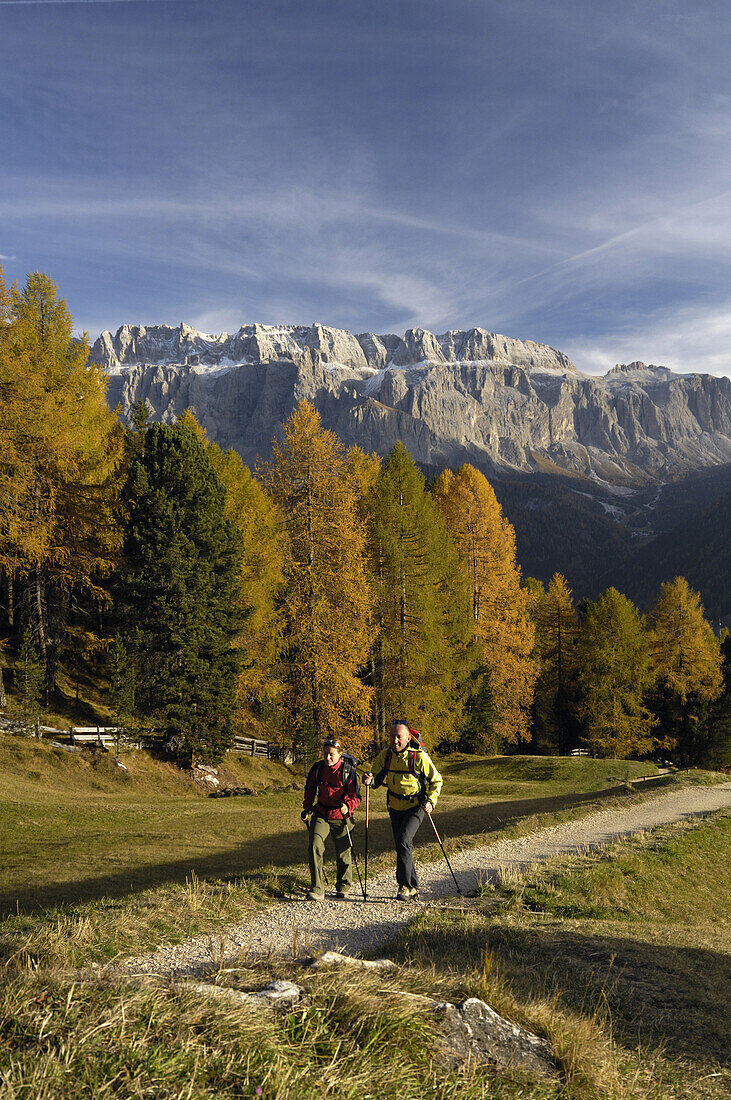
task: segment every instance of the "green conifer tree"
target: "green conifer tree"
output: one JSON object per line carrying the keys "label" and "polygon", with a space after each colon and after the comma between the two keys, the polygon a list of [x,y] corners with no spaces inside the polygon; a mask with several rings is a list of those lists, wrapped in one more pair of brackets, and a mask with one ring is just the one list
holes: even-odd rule
{"label": "green conifer tree", "polygon": [[44,679],[44,668],[38,652],[32,630],[29,626],[24,633],[19,655],[17,682],[17,696],[14,710],[23,732],[30,736],[36,733],[41,711]]}
{"label": "green conifer tree", "polygon": [[694,762],[713,769],[728,769],[731,764],[731,636],[727,631],[721,643],[723,687],[721,694],[714,700],[700,705],[700,712],[697,727],[697,750]]}
{"label": "green conifer tree", "polygon": [[579,712],[584,724],[584,740],[591,749],[603,756],[624,758],[632,754],[644,754],[654,746],[652,730],[658,722],[646,705],[646,697],[654,678],[651,666],[651,639],[643,618],[631,602],[614,588],[610,588],[595,601],[589,603],[580,629],[577,655],[578,679],[581,696]]}
{"label": "green conifer tree", "polygon": [[237,678],[242,658],[235,644],[241,629],[239,577],[242,552],[241,537],[225,516],[225,492],[196,433],[186,427],[155,424],[145,432],[144,447],[131,456],[127,489],[128,518],[125,534],[126,565],[120,578],[118,606],[124,643],[138,668],[138,708],[151,716],[162,731],[166,747],[183,762],[218,760],[232,741]]}
{"label": "green conifer tree", "polygon": [[136,704],[138,673],[133,661],[128,653],[121,636],[117,634],[114,639],[110,654],[109,666],[110,670],[109,699],[117,729],[117,757],[119,757],[119,749],[121,741],[133,739],[137,724]]}
{"label": "green conifer tree", "polygon": [[532,613],[536,626],[535,655],[540,667],[536,688],[534,707],[535,734],[539,745],[561,755],[567,753],[574,744],[576,733],[574,711],[575,698],[576,646],[578,631],[578,618],[572,602],[571,592],[564,577],[556,573],[544,592],[542,584],[533,592]]}
{"label": "green conifer tree", "polygon": [[426,489],[424,478],[400,441],[385,461],[374,490],[370,545],[372,572],[375,580],[377,636],[375,645],[376,735],[382,741],[393,718],[406,718],[424,732],[432,744],[458,742],[464,701],[463,686],[478,659],[470,650],[472,634],[469,587],[466,574],[448,534],[446,524]]}

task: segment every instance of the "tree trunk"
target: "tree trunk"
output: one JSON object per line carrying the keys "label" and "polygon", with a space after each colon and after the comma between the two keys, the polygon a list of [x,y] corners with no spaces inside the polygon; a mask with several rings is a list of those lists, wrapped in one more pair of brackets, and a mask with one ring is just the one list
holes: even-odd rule
{"label": "tree trunk", "polygon": [[7,705],[7,701],[5,692],[3,674],[2,666],[0,666],[0,708],[4,709]]}
{"label": "tree trunk", "polygon": [[15,593],[14,574],[12,570],[10,570],[7,575],[8,605],[8,625],[11,631],[14,629],[14,611]]}
{"label": "tree trunk", "polygon": [[558,706],[558,752],[559,756],[563,756],[565,749],[564,740],[563,717],[563,687],[562,664],[562,653],[561,608],[559,603],[557,610],[558,611],[557,628],[557,666],[558,688],[557,698]]}
{"label": "tree trunk", "polygon": [[313,724],[317,741],[321,740],[321,730],[322,726],[320,688],[318,664],[318,645],[315,636],[314,560],[313,508],[312,493],[312,478],[308,472],[308,488],[307,511],[308,533],[308,568],[310,615],[310,628],[312,636],[313,648],[312,687],[311,693],[312,699]]}

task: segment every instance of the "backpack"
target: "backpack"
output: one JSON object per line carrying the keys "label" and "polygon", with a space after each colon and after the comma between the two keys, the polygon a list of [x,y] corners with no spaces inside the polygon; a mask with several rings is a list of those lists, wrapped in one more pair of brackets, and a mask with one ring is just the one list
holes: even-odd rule
{"label": "backpack", "polygon": [[[358,761],[350,753],[345,752],[341,753],[342,769],[341,774],[344,787],[352,780],[354,785],[356,797],[360,799],[361,795],[357,771],[357,767]],[[314,773],[315,788],[319,788],[320,780],[324,766],[324,760],[319,760],[312,767],[310,774]]]}
{"label": "backpack", "polygon": [[[426,751],[426,746],[418,730],[409,727],[411,737],[408,748],[407,759],[408,770],[417,780],[419,784],[418,798],[420,802],[424,802],[426,798],[426,776],[421,772],[417,772],[415,764],[416,756],[418,751]],[[390,768],[393,752],[390,744],[386,753],[383,767],[379,773],[374,776],[373,783],[374,788],[382,785]]]}

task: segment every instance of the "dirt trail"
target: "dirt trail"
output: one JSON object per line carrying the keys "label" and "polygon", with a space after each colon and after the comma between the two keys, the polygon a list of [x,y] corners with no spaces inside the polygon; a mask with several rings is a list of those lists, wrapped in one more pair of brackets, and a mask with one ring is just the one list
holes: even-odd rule
{"label": "dirt trail", "polygon": [[[159,948],[154,954],[127,960],[122,967],[125,972],[165,975],[197,973],[226,959],[243,954],[256,958],[278,953],[290,957],[319,950],[333,949],[356,955],[389,940],[418,912],[456,894],[454,881],[443,859],[439,862],[418,864],[421,896],[418,902],[398,903],[394,896],[396,887],[393,870],[368,879],[368,903],[364,904],[357,885],[347,901],[338,901],[328,896],[322,903],[293,900],[279,903],[220,934],[200,936],[177,946]],[[719,786],[675,789],[625,807],[601,809],[579,820],[553,825],[519,838],[506,839],[449,856],[464,895],[472,894],[480,882],[493,879],[501,869],[524,867],[560,855],[611,843],[624,836],[681,820],[700,819],[706,814],[731,808],[731,782]]]}

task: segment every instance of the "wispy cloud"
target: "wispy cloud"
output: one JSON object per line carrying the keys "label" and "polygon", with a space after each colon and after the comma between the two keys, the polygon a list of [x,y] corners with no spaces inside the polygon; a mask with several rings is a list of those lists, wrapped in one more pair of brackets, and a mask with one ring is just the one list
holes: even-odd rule
{"label": "wispy cloud", "polygon": [[673,2],[665,14],[630,0],[607,6],[563,0],[473,4],[426,0],[419,4],[322,5],[286,0],[218,0],[217,4],[157,0],[1,0],[4,51],[14,64],[0,68],[0,114],[10,130],[0,171],[0,219],[5,250],[52,274],[81,324],[188,320],[206,329],[238,327],[243,320],[325,322],[361,331],[480,326],[578,351],[596,369],[626,357],[727,370],[712,341],[723,347],[731,257],[731,98],[724,2],[709,0],[701,12]]}
{"label": "wispy cloud", "polygon": [[597,334],[589,341],[567,341],[565,349],[580,369],[593,373],[604,373],[617,363],[640,361],[668,367],[681,373],[699,372],[720,375],[731,375],[731,300],[713,307],[697,309],[685,308],[656,317],[651,323],[620,334],[610,332]]}
{"label": "wispy cloud", "polygon": [[85,6],[104,5],[128,3],[179,3],[181,0],[0,0],[0,7],[23,6],[53,6],[66,5]]}

